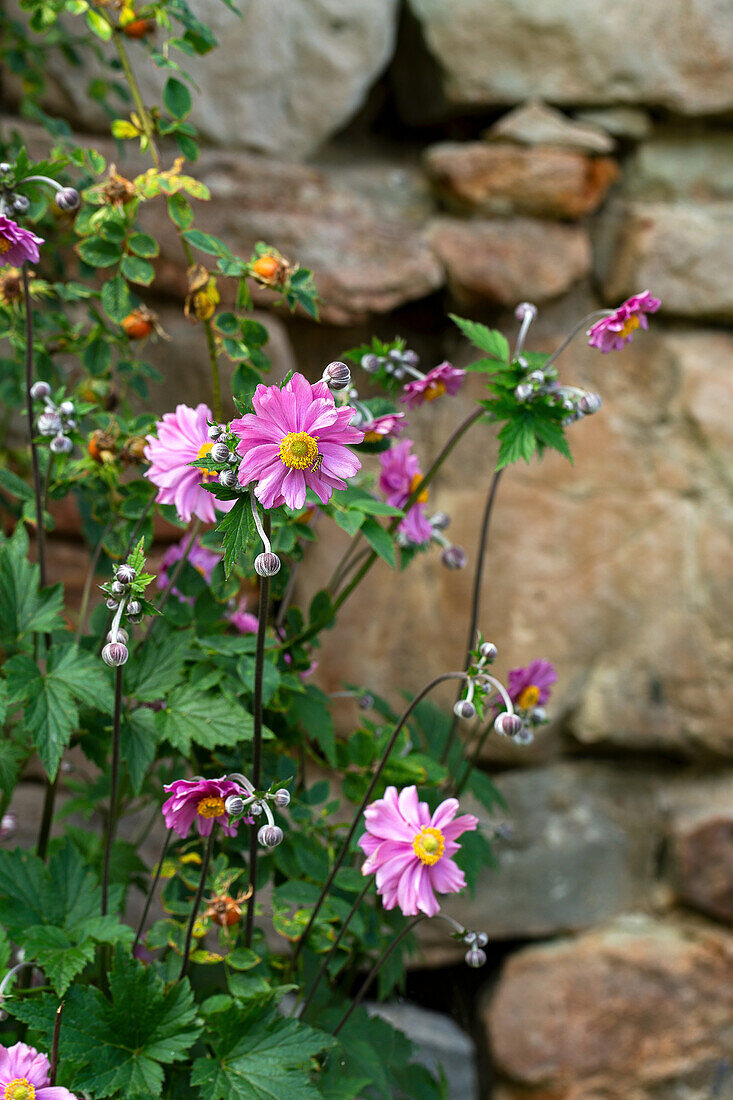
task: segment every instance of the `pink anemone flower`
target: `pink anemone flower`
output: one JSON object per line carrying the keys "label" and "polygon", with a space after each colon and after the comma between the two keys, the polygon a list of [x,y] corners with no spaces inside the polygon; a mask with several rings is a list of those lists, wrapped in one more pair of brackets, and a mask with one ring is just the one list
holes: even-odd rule
{"label": "pink anemone flower", "polygon": [[161,806],[167,828],[174,830],[180,837],[186,838],[195,820],[200,836],[209,837],[216,821],[227,836],[236,836],[238,821],[229,826],[229,817],[225,807],[226,799],[233,794],[246,799],[249,795],[239,785],[223,776],[219,779],[211,780],[200,778],[189,780],[176,780],[163,788],[171,797]]}
{"label": "pink anemone flower", "polygon": [[[203,547],[198,537],[194,542],[187,557],[188,564],[198,572],[209,584],[214,569],[221,560],[221,554]],[[167,571],[179,561],[183,555],[188,538],[184,537],[181,541],[170,546],[163,558],[161,564],[161,571],[157,579],[157,588],[165,588],[170,580]],[[183,595],[175,586],[171,591],[180,601],[193,606],[194,601],[193,597]]]}
{"label": "pink anemone flower", "polygon": [[534,659],[528,666],[516,668],[509,671],[508,678],[508,693],[513,703],[521,709],[528,710],[540,705],[544,705],[549,699],[551,692],[551,687],[557,680],[557,673],[555,667],[552,663],[542,659]]}
{"label": "pink anemone flower", "polygon": [[440,909],[435,893],[455,893],[466,885],[464,874],[451,857],[461,848],[456,839],[466,831],[476,830],[479,819],[469,814],[455,817],[460,805],[454,797],[442,802],[431,816],[427,802],[419,802],[416,786],[409,786],[398,793],[396,787],[387,787],[384,798],[374,801],[364,812],[367,832],[358,841],[367,857],[362,867],[362,875],[376,873],[376,885],[385,909],[390,910],[398,906],[405,916],[415,916],[419,911],[432,918]]}
{"label": "pink anemone flower", "polygon": [[15,222],[3,215],[0,215],[0,266],[10,265],[19,268],[26,260],[36,264],[40,259],[39,246],[44,243],[44,239],[19,226]]}
{"label": "pink anemone flower", "polygon": [[414,379],[404,387],[402,401],[407,404],[410,409],[417,407],[425,401],[432,401],[446,393],[452,396],[456,394],[462,385],[466,372],[461,369],[455,368],[448,361],[444,361],[421,378]]}
{"label": "pink anemone flower", "polygon": [[216,474],[190,465],[192,461],[206,456],[214,445],[208,437],[208,422],[212,419],[211,411],[203,402],[194,409],[182,404],[177,406],[175,413],[168,413],[156,424],[157,436],[148,435],[144,455],[151,464],[145,475],[158,487],[157,502],[174,506],[180,519],[188,523],[194,515],[203,522],[212,523],[216,518],[216,509],[225,512],[230,510],[235,501],[219,501],[199,485],[203,481],[216,480]]}
{"label": "pink anemone flower", "polygon": [[633,333],[640,327],[644,329],[648,328],[646,313],[655,313],[661,305],[661,301],[653,297],[648,290],[628,299],[609,316],[603,318],[597,322],[588,330],[589,344],[605,353],[620,349],[627,343],[631,342]]}
{"label": "pink anemone flower", "polygon": [[[412,441],[404,440],[379,455],[381,468],[379,487],[385,496],[387,503],[397,508],[403,508],[410,495],[422,479],[417,456],[411,453]],[[432,539],[433,529],[424,514],[424,506],[428,499],[428,494],[426,490],[419,496],[400,523],[398,528],[410,542],[420,546]]]}
{"label": "pink anemone flower", "polygon": [[48,1057],[22,1041],[9,1048],[0,1047],[0,1096],[5,1100],[76,1100],[75,1096],[65,1087],[51,1086],[49,1082],[50,1072],[50,1063]]}
{"label": "pink anemone flower", "polygon": [[256,633],[258,629],[258,620],[257,616],[247,611],[245,603],[240,603],[236,609],[228,615],[229,621],[240,634],[247,634]]}
{"label": "pink anemone flower", "polygon": [[231,430],[241,439],[236,450],[243,457],[239,469],[239,481],[244,486],[256,481],[255,495],[265,508],[274,508],[284,504],[296,511],[304,506],[307,488],[311,489],[322,503],[327,503],[335,488],[346,488],[345,479],[353,476],[361,467],[360,461],[345,445],[363,442],[363,430],[349,424],[356,410],[349,406],[336,407],[333,396],[325,382],[310,384],[302,374],[295,373],[284,387],[258,385],[253,397],[254,412],[231,422]]}
{"label": "pink anemone flower", "polygon": [[371,420],[363,422],[358,426],[364,431],[364,442],[368,443],[381,442],[389,438],[399,436],[406,426],[406,413],[399,412],[380,415]]}

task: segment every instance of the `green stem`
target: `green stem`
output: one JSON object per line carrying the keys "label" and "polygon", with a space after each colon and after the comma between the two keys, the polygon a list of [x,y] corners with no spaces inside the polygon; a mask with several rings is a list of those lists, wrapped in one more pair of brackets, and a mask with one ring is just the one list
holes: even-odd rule
{"label": "green stem", "polygon": [[162,870],[163,864],[172,836],[173,830],[169,829],[166,834],[164,844],[158,862],[153,882],[147,896],[145,904],[136,932],[135,938],[132,947],[132,951],[133,955],[141,937],[143,929]]}
{"label": "green stem", "polygon": [[350,911],[343,922],[337,938],[325,958],[308,993],[300,1015],[303,1020],[311,1004],[317,989],[323,977],[327,971],[328,967],[344,936],[351,920],[365,898],[372,885],[371,877],[369,877],[364,887],[355,900]]}
{"label": "green stem", "polygon": [[193,930],[204,891],[212,852],[214,835],[216,827],[214,823],[206,844],[199,883],[188,925],[181,970],[177,980],[181,981],[187,973]]}
{"label": "green stem", "polygon": [[396,948],[416,926],[416,925],[426,918],[421,914],[412,920],[388,946],[374,965],[346,1012],[333,1032],[334,1036],[340,1032],[354,1011],[362,1001],[373,981],[381,968]]}
{"label": "green stem", "polygon": [[58,773],[52,782],[46,777],[44,800],[40,829],[36,849],[36,855],[45,862],[53,817],[55,800],[58,782]]}
{"label": "green stem", "polygon": [[109,812],[106,831],[106,838],[102,882],[101,916],[107,915],[108,907],[109,879],[112,850],[116,829],[118,788],[119,784],[120,740],[121,707],[122,703],[122,680],[123,666],[118,666],[115,671],[115,692],[112,743],[111,783]]}
{"label": "green stem", "polygon": [[455,784],[455,797],[460,797],[468,781],[473,770],[477,764],[484,745],[493,728],[493,723],[489,722],[480,735],[470,759],[466,762],[466,766],[462,776]]}
{"label": "green stem", "polygon": [[147,140],[149,149],[156,168],[160,168],[160,157],[155,140],[153,128],[150,116],[144,104],[139,86],[121,38],[119,28],[113,27],[113,38],[120,62]]}
{"label": "green stem", "polygon": [[[160,602],[157,606],[157,611],[162,612],[169,598],[197,537],[201,527],[201,520],[196,517],[189,538],[184,548],[182,555],[171,572],[168,582],[163,592]],[[147,641],[157,621],[157,616],[150,622],[141,644]]]}
{"label": "green stem", "polygon": [[62,1001],[57,1008],[55,1016],[49,1070],[49,1086],[55,1086],[58,1064],[60,1035],[64,1002]]}
{"label": "green stem", "polygon": [[[213,328],[210,320],[201,321],[204,327],[212,377],[213,405],[214,417],[216,421],[222,421],[221,388],[217,354]],[[190,246],[183,236],[180,228],[176,226],[176,230],[184,252],[189,268],[193,266],[195,262]]]}
{"label": "green stem", "polygon": [[91,558],[88,572],[86,577],[79,611],[79,615],[75,638],[75,643],[78,647],[81,636],[84,630],[89,602],[97,565],[103,548],[103,543],[112,526],[112,520],[110,520],[103,531]]}

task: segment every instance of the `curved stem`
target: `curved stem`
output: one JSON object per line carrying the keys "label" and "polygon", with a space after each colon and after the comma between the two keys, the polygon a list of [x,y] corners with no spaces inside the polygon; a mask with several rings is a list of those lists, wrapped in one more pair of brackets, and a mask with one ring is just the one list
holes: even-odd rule
{"label": "curved stem", "polygon": [[422,920],[426,919],[424,915],[420,914],[411,921],[384,951],[372,968],[346,1012],[334,1030],[334,1036],[340,1032],[354,1011],[362,1001],[378,972],[393,952],[402,941]]}
{"label": "curved stem", "polygon": [[[201,526],[201,520],[196,518],[188,540],[184,548],[181,558],[176,562],[175,566],[171,572],[168,582],[163,592],[160,602],[157,606],[157,610],[161,613],[168,600],[199,533]],[[157,621],[157,617],[152,619],[142,640],[143,642],[147,641]]]}
{"label": "curved stem", "polygon": [[23,288],[25,311],[25,340],[26,344],[25,365],[25,380],[29,439],[31,455],[36,517],[36,530],[38,561],[40,572],[40,585],[45,588],[47,581],[44,517],[42,498],[42,489],[38,454],[35,442],[35,433],[33,413],[33,403],[30,392],[33,381],[33,318],[28,279],[27,264],[22,265]]}
{"label": "curved stem", "polygon": [[121,39],[119,29],[114,26],[113,31],[113,38],[123,71],[142,125],[144,133],[147,139],[149,149],[156,168],[160,168],[160,156],[156,144],[150,116],[144,104],[139,86],[126,51]]}
{"label": "curved stem", "polygon": [[213,842],[216,827],[215,823],[208,838],[204,853],[200,878],[187,929],[182,965],[177,981],[181,981],[187,973],[193,930],[204,891],[213,847]]}
{"label": "curved stem", "polygon": [[365,898],[372,885],[372,880],[370,876],[363,889],[359,894],[353,904],[351,909],[343,922],[337,938],[325,958],[308,993],[300,1013],[300,1018],[303,1019],[313,999],[319,985],[348,928],[349,923]]}
{"label": "curved stem", "polygon": [[576,325],[558,347],[545,362],[542,369],[545,370],[555,361],[580,331],[584,329],[594,319],[612,315],[616,310],[604,309],[594,311],[587,315],[579,322]]}
{"label": "curved stem", "polygon": [[163,847],[159,858],[153,882],[147,896],[145,904],[136,932],[135,938],[132,947],[132,951],[133,955],[141,937],[143,929],[162,870],[163,863],[172,837],[173,829],[167,831]]}
{"label": "curved stem", "polygon": [[307,925],[296,946],[292,961],[294,966],[315,922],[316,917],[326,898],[333,882],[347,854],[354,835],[360,823],[363,812],[369,802],[398,737],[402,729],[416,707],[433,689],[441,683],[453,679],[468,679],[466,672],[449,672],[432,679],[411,702],[401,716],[385,748],[360,805],[355,814],[350,828],[314,908]]}
{"label": "curved stem", "polygon": [[[202,322],[204,328],[211,372],[212,382],[213,407],[214,417],[217,421],[221,421],[222,417],[221,392],[220,378],[218,366],[218,354],[217,354],[213,328],[210,319]],[[175,226],[177,234],[181,243],[189,268],[193,267],[195,262],[189,243],[183,236],[180,227]]]}
{"label": "curved stem", "polygon": [[110,520],[103,531],[92,555],[83,590],[77,627],[75,635],[75,644],[78,645],[85,626],[89,602],[97,565],[103,548],[103,543],[112,526],[112,520]]}
{"label": "curved stem", "polygon": [[[485,505],[477,550],[474,578],[470,620],[464,665],[468,666],[475,639],[480,610],[480,602],[486,551],[491,519],[496,495],[503,470],[499,470],[494,473]],[[444,748],[440,758],[440,763],[445,763],[454,739],[459,719],[454,715]]]}
{"label": "curved stem", "polygon": [[110,805],[106,831],[106,838],[102,882],[101,916],[107,915],[108,905],[109,877],[112,848],[116,829],[117,803],[119,780],[120,742],[120,730],[122,695],[122,680],[123,666],[118,666],[115,671],[115,692],[112,743],[112,751]]}

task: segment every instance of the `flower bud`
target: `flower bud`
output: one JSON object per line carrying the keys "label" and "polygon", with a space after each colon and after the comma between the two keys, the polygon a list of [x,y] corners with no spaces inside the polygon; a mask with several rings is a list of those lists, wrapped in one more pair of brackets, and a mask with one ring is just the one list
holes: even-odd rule
{"label": "flower bud", "polygon": [[527,402],[533,395],[533,388],[531,384],[527,382],[523,382],[516,386],[514,392],[514,396],[517,401],[521,403]]}
{"label": "flower bud", "polygon": [[533,303],[526,301],[519,303],[515,309],[515,318],[520,321],[523,321],[527,315],[530,315],[533,321],[536,317],[538,312],[537,308]]}
{"label": "flower bud", "polygon": [[475,935],[475,942],[478,947],[481,948],[486,946],[488,942],[488,935],[484,932],[477,932]]}
{"label": "flower bud", "polygon": [[323,372],[322,378],[327,384],[330,389],[336,391],[345,389],[351,384],[351,373],[348,365],[340,361],[334,361],[327,365]]}
{"label": "flower bud", "polygon": [[599,394],[591,392],[586,392],[580,398],[578,404],[579,410],[585,415],[591,415],[599,411],[602,405],[602,400]]}
{"label": "flower bud", "polygon": [[75,409],[74,403],[69,400],[65,400],[58,406],[58,412],[64,417],[73,416]]}
{"label": "flower bud", "polygon": [[281,564],[280,560],[276,554],[271,552],[267,553],[262,553],[255,558],[254,567],[257,574],[262,577],[269,577],[274,575],[280,570]]}
{"label": "flower bud", "polygon": [[80,204],[80,197],[76,189],[69,187],[65,187],[56,193],[55,200],[56,204],[61,211],[72,211],[77,209]]}
{"label": "flower bud", "polygon": [[545,375],[543,371],[539,370],[533,370],[528,377],[528,381],[538,386],[545,384]]}
{"label": "flower bud", "polygon": [[73,448],[73,444],[71,440],[62,434],[57,434],[52,440],[50,444],[50,450],[55,454],[65,454],[70,453]]}
{"label": "flower bud", "polygon": [[531,717],[532,723],[539,725],[547,722],[547,713],[544,707],[537,706],[532,710]]}
{"label": "flower bud", "polygon": [[124,594],[127,586],[115,579],[111,584],[110,588],[113,595],[118,597]]}
{"label": "flower bud", "polygon": [[434,529],[442,531],[449,527],[451,520],[447,514],[443,512],[437,512],[430,518],[429,522]]}
{"label": "flower bud", "polygon": [[263,812],[263,808],[261,802],[255,801],[249,805],[248,810],[248,814],[255,816],[260,816]]}
{"label": "flower bud", "polygon": [[126,645],[119,641],[107,643],[102,651],[102,659],[109,667],[118,667],[123,665],[127,662],[129,654]]}
{"label": "flower bud", "polygon": [[112,610],[116,610],[119,605],[119,601],[111,597],[106,600],[106,605],[108,609]]}
{"label": "flower bud", "polygon": [[485,965],[487,958],[486,953],[481,949],[477,947],[473,947],[466,952],[465,961],[469,967],[477,969]]}
{"label": "flower bud", "polygon": [[123,629],[118,627],[116,634],[112,631],[109,631],[106,638],[107,642],[120,642],[124,644],[128,643],[128,633]]}
{"label": "flower bud", "polygon": [[[142,612],[136,614],[128,613],[127,617],[129,625],[135,625],[139,624],[142,620]],[[164,706],[166,704],[161,704]]]}
{"label": "flower bud", "polygon": [[261,827],[258,832],[258,842],[265,847],[270,848],[274,848],[282,842],[284,835],[282,829],[277,826],[268,824]]}
{"label": "flower bud", "polygon": [[467,561],[467,556],[464,550],[455,544],[444,549],[441,554],[441,561],[444,566],[450,569],[457,570],[465,568]]}
{"label": "flower bud", "polygon": [[13,812],[5,812],[0,820],[0,840],[4,840],[11,839],[14,835],[17,829],[17,815]]}
{"label": "flower bud", "polygon": [[15,194],[12,198],[12,204],[14,211],[20,214],[26,213],[30,206],[30,200],[25,195],[19,194]]}
{"label": "flower bud", "polygon": [[225,809],[228,814],[232,816],[238,816],[244,811],[244,801],[239,795],[229,795],[225,801]]}
{"label": "flower bud", "polygon": [[69,416],[66,420],[66,430],[69,431],[75,429],[77,426],[77,421]]}
{"label": "flower bud", "polygon": [[37,423],[37,429],[39,433],[44,436],[55,436],[61,431],[62,427],[61,419],[56,412],[47,411],[40,414]]}
{"label": "flower bud", "polygon": [[232,469],[228,469],[221,472],[218,476],[219,484],[226,488],[231,489],[236,488],[238,481],[237,472]]}
{"label": "flower bud", "polygon": [[481,644],[479,652],[481,657],[488,661],[492,661],[496,659],[498,652],[497,648],[492,642],[485,642]]}
{"label": "flower bud", "polygon": [[218,441],[220,434],[220,430],[218,425],[213,425],[208,428],[207,433],[209,439],[213,441]]}
{"label": "flower bud", "polygon": [[216,462],[224,462],[228,461],[230,454],[230,450],[226,443],[222,442],[216,442],[212,447],[210,453],[210,458]]}
{"label": "flower bud", "polygon": [[131,600],[128,604],[126,610],[128,616],[135,617],[142,613],[142,606],[139,601],[135,600]]}
{"label": "flower bud", "polygon": [[420,360],[418,355],[414,350],[406,349],[402,356],[402,360],[408,367],[416,368]]}
{"label": "flower bud", "polygon": [[456,702],[453,708],[453,712],[457,718],[469,720],[474,718],[476,715],[476,707],[470,700],[464,699]]}
{"label": "flower bud", "polygon": [[522,729],[522,720],[515,714],[506,712],[502,712],[496,718],[494,724],[494,731],[503,736],[513,737]]}
{"label": "flower bud", "polygon": [[7,162],[2,162],[0,165],[0,178],[3,178],[7,176],[12,174],[13,170],[13,165]]}
{"label": "flower bud", "polygon": [[37,381],[30,387],[30,395],[33,400],[39,400],[50,396],[51,388],[47,382],[43,381]]}
{"label": "flower bud", "polygon": [[275,792],[273,801],[278,808],[285,808],[290,804],[291,798],[290,792],[286,789],[282,788]]}
{"label": "flower bud", "polygon": [[360,364],[363,370],[364,370],[368,373],[374,373],[380,368],[380,360],[374,353],[368,353],[362,357]]}
{"label": "flower bud", "polygon": [[523,724],[521,729],[514,735],[513,740],[516,744],[523,746],[531,744],[534,740],[534,735],[530,729],[525,725]]}
{"label": "flower bud", "polygon": [[238,465],[240,461],[240,456],[234,451],[230,452],[227,462],[233,465]]}
{"label": "flower bud", "polygon": [[366,692],[358,698],[358,705],[360,709],[367,710],[372,708],[374,704],[374,697],[370,693]]}
{"label": "flower bud", "polygon": [[116,579],[123,584],[130,584],[136,578],[136,571],[129,565],[124,563],[117,566],[116,573]]}

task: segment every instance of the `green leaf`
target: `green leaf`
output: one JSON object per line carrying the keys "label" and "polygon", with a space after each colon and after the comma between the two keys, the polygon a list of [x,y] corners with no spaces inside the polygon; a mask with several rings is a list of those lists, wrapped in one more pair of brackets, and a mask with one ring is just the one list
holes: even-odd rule
{"label": "green leaf", "polygon": [[153,282],[155,275],[155,270],[148,260],[136,256],[126,255],[122,259],[121,266],[121,270],[126,279],[132,282],[144,285],[149,285]]}
{"label": "green leaf", "polygon": [[509,357],[509,344],[505,337],[499,332],[479,323],[457,317],[456,315],[450,314],[451,319],[471,342],[490,357],[503,363],[508,363]]}
{"label": "green leaf", "polygon": [[344,512],[336,508],[334,508],[331,514],[334,522],[348,534],[353,537],[365,521],[365,514],[355,509],[350,509]]}
{"label": "green leaf", "polygon": [[224,559],[224,566],[225,574],[228,578],[234,565],[243,558],[252,535],[253,522],[249,500],[246,495],[237,499],[233,507],[229,512],[224,514],[216,529],[223,533]]}
{"label": "green leaf", "polygon": [[193,632],[189,630],[169,634],[161,644],[139,646],[126,668],[126,689],[132,697],[140,701],[153,702],[162,698],[178,684],[182,676],[184,658],[193,640]]}
{"label": "green leaf", "polygon": [[[19,777],[21,768],[26,759],[27,754],[20,746],[15,744],[7,735],[0,742],[0,791],[4,797],[8,797],[14,789]],[[0,681],[0,724],[5,723],[7,686],[6,681]]]}
{"label": "green leaf", "polygon": [[90,374],[97,376],[104,374],[110,368],[112,351],[110,344],[100,336],[91,341],[82,354],[82,361],[85,368]]}
{"label": "green leaf", "polygon": [[309,683],[304,692],[293,696],[290,706],[290,718],[300,729],[303,734],[319,746],[330,764],[336,765],[336,748],[334,727],[329,698],[318,688]]}
{"label": "green leaf", "polygon": [[[265,659],[263,666],[263,674],[262,697],[263,705],[267,706],[276,693],[280,685],[281,677],[279,670],[273,661]],[[250,655],[244,655],[240,660],[237,666],[237,674],[250,691],[254,691],[255,658]]]}
{"label": "green leaf", "polygon": [[122,254],[119,244],[110,241],[106,241],[99,237],[91,237],[81,241],[77,247],[78,254],[84,262],[95,268],[102,268],[115,265],[120,261]]}
{"label": "green leaf", "polygon": [[521,459],[528,463],[536,448],[536,440],[532,418],[528,415],[519,415],[507,421],[498,433],[500,446],[496,469],[499,470]]}
{"label": "green leaf", "polygon": [[[73,986],[66,995],[59,1051],[60,1063],[73,1065],[73,1085],[76,1092],[88,1091],[100,1100],[117,1094],[146,1099],[160,1096],[164,1079],[162,1066],[184,1060],[200,1031],[190,985],[186,979],[168,989],[153,969],[130,957],[129,951],[118,947],[109,977],[109,999],[93,987]],[[58,1003],[56,997],[47,994],[38,1000],[24,1002],[13,1006],[13,1013],[42,1035],[45,1049],[50,1049],[54,1020]]]}
{"label": "green leaf", "polygon": [[225,258],[230,257],[230,252],[226,245],[218,238],[198,230],[194,229],[192,230],[187,230],[183,235],[187,242],[197,249],[206,253]]}
{"label": "green leaf", "polygon": [[218,745],[234,746],[240,741],[253,739],[253,716],[241,706],[219,693],[201,692],[193,683],[176,688],[168,697],[165,710],[159,712],[156,719],[163,737],[175,748],[185,756],[189,755],[192,743],[212,749]]}
{"label": "green leaf", "polygon": [[156,257],[159,253],[159,246],[156,240],[151,236],[145,233],[139,232],[133,232],[128,239],[128,245],[129,251],[140,257],[149,258]]}
{"label": "green leaf", "polygon": [[230,1012],[214,1017],[215,1028],[210,1037],[214,1056],[196,1059],[190,1081],[199,1088],[202,1100],[278,1100],[317,1100],[322,1094],[308,1077],[311,1059],[334,1045],[334,1038],[292,1019],[284,1019],[271,1013],[259,1019],[252,1014]]}
{"label": "green leaf", "polygon": [[187,87],[174,77],[170,77],[166,83],[163,95],[164,104],[171,115],[176,118],[184,118],[190,113],[192,106],[192,97]]}
{"label": "green leaf", "polygon": [[139,794],[146,774],[155,759],[156,748],[159,741],[159,733],[154,713],[150,708],[141,707],[136,709],[130,714],[124,716],[121,725],[121,755],[127,767],[134,794]]}
{"label": "green leaf", "polygon": [[126,282],[122,276],[118,275],[103,284],[101,292],[101,304],[108,317],[115,323],[121,322],[129,313],[132,305],[130,292]]}
{"label": "green leaf", "polygon": [[4,649],[18,648],[35,632],[51,632],[62,627],[63,593],[61,584],[45,589],[40,589],[40,571],[38,565],[27,561],[28,537],[23,527],[19,524],[12,538],[0,544],[0,635]]}
{"label": "green leaf", "polygon": [[168,212],[169,216],[176,226],[181,229],[187,229],[192,224],[194,216],[191,206],[187,199],[181,193],[177,193],[168,197],[167,204]]}
{"label": "green leaf", "polygon": [[86,22],[92,32],[104,42],[109,42],[112,36],[113,30],[109,21],[100,14],[92,9],[87,9],[85,16]]}
{"label": "green leaf", "polygon": [[0,485],[14,496],[22,500],[32,500],[34,496],[34,489],[9,469],[0,469]]}
{"label": "green leaf", "polygon": [[374,551],[394,569],[396,562],[396,557],[393,537],[375,520],[368,518],[360,529]]}

